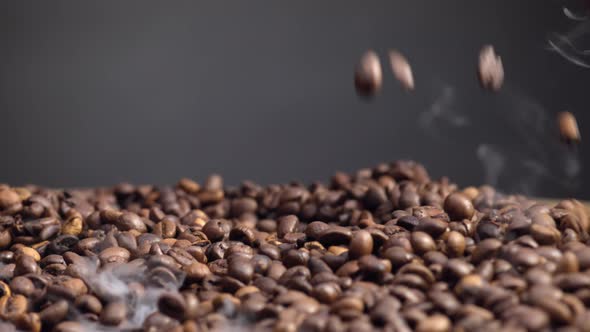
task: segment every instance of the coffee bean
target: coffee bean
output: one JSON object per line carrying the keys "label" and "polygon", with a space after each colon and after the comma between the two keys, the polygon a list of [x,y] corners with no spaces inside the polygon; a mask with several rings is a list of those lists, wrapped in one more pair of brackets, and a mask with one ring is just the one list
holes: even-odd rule
{"label": "coffee bean", "polygon": [[323,303],[331,303],[335,301],[339,296],[341,292],[340,286],[334,282],[325,282],[315,286],[312,293],[313,296]]}
{"label": "coffee bean", "polygon": [[411,239],[412,248],[418,253],[421,254],[432,250],[436,250],[436,245],[434,241],[431,236],[423,232],[418,231],[416,232],[412,232]]}
{"label": "coffee bean", "polygon": [[374,51],[370,50],[363,54],[355,69],[354,80],[356,90],[358,94],[365,97],[374,95],[381,90],[382,82],[382,69],[378,55]]}
{"label": "coffee bean", "polygon": [[235,259],[230,259],[228,266],[228,275],[241,281],[247,284],[251,281],[254,273],[254,267],[250,259],[239,257],[233,258]]}
{"label": "coffee bean", "polygon": [[436,238],[443,234],[448,228],[448,224],[445,220],[435,219],[426,217],[420,219],[418,225],[413,230],[418,231],[424,232],[430,235],[434,238]]}
{"label": "coffee bean", "polygon": [[438,314],[429,317],[419,322],[416,328],[416,331],[421,332],[445,332],[451,330],[451,322],[449,318],[443,315]]}
{"label": "coffee bean", "polygon": [[216,219],[212,220],[211,220],[204,225],[202,229],[203,232],[207,237],[210,241],[215,242],[219,241],[223,239],[226,233],[221,221],[222,220]]}
{"label": "coffee bean", "polygon": [[18,193],[14,190],[10,188],[0,188],[0,210],[6,209],[11,207],[21,202],[21,198]]}
{"label": "coffee bean", "polygon": [[471,219],[474,214],[474,208],[472,203],[470,199],[462,193],[458,192],[448,195],[444,202],[444,210],[448,213],[451,220],[455,220],[459,221],[465,219]]}
{"label": "coffee bean", "polygon": [[249,213],[255,213],[258,207],[257,201],[252,198],[246,197],[242,198],[240,198],[232,200],[231,208],[232,214],[235,216],[240,216]]}
{"label": "coffee bean", "polygon": [[414,80],[411,68],[406,58],[399,52],[395,50],[389,50],[389,59],[391,68],[395,77],[401,84],[404,89],[409,90],[414,90]]}
{"label": "coffee bean", "polygon": [[16,258],[14,270],[14,275],[17,276],[24,275],[29,273],[34,274],[40,273],[40,269],[36,262],[34,258],[28,255],[21,255]]}
{"label": "coffee bean", "polygon": [[557,117],[557,121],[561,140],[568,144],[575,144],[580,142],[581,138],[578,127],[576,119],[571,112],[560,112]]}
{"label": "coffee bean", "polygon": [[325,246],[340,244],[348,244],[352,236],[352,232],[347,228],[339,226],[331,226],[323,231],[318,240]]}
{"label": "coffee bean", "polygon": [[283,238],[286,234],[294,232],[298,224],[298,220],[296,216],[292,215],[288,215],[281,218],[278,222],[277,235],[279,238]]}
{"label": "coffee bean", "polygon": [[3,320],[13,321],[23,314],[27,311],[28,304],[28,300],[24,296],[19,294],[13,295],[6,295],[0,298],[0,318],[5,319]]}
{"label": "coffee bean", "polygon": [[6,288],[9,292],[4,291],[10,295],[10,291],[15,294],[21,294],[27,297],[31,296],[35,290],[35,286],[32,281],[28,278],[23,276],[18,276],[13,279],[10,283],[10,288]]}
{"label": "coffee bean", "polygon": [[466,245],[465,237],[461,233],[454,231],[452,231],[448,233],[446,241],[447,248],[447,252],[449,256],[456,257],[462,257],[465,251]]}
{"label": "coffee bean", "polygon": [[67,301],[63,300],[60,300],[43,309],[40,313],[40,318],[43,324],[51,325],[55,325],[63,321],[66,317],[69,309],[69,305]]}
{"label": "coffee bean", "polygon": [[127,307],[125,303],[121,302],[111,302],[105,306],[100,315],[100,322],[105,325],[113,326],[117,326],[121,324],[125,319],[127,315]]}
{"label": "coffee bean", "polygon": [[200,185],[196,182],[188,178],[182,178],[178,183],[178,187],[179,187],[183,190],[188,193],[193,194],[197,193],[200,189]]}
{"label": "coffee bean", "polygon": [[77,298],[76,299],[75,304],[77,308],[83,312],[89,312],[97,315],[101,315],[100,314],[102,310],[102,305],[100,301],[95,296],[91,295],[83,295]]}
{"label": "coffee bean", "polygon": [[161,295],[158,301],[158,309],[163,313],[167,315],[180,321],[183,321],[186,315],[186,305],[183,297],[178,293],[171,293],[169,292]]}
{"label": "coffee bean", "polygon": [[494,238],[490,238],[482,241],[476,246],[473,252],[471,257],[471,261],[476,264],[482,261],[490,258],[495,255],[497,251],[501,248],[502,244],[500,241]]}
{"label": "coffee bean", "polygon": [[362,256],[371,254],[373,250],[373,239],[370,233],[364,230],[360,230],[352,234],[352,236],[349,247],[349,254],[351,258],[357,258]]}
{"label": "coffee bean", "polygon": [[486,45],[480,50],[479,61],[478,74],[480,82],[483,87],[492,91],[499,91],[504,81],[504,71],[501,59],[495,52],[493,47],[490,45]]}
{"label": "coffee bean", "polygon": [[238,241],[242,242],[247,245],[251,245],[254,243],[255,237],[254,231],[250,228],[245,226],[240,225],[235,227],[230,231],[229,235],[229,239],[233,241]]}
{"label": "coffee bean", "polygon": [[100,252],[99,257],[102,264],[113,263],[123,263],[128,261],[130,257],[130,253],[127,249],[120,247],[109,247]]}

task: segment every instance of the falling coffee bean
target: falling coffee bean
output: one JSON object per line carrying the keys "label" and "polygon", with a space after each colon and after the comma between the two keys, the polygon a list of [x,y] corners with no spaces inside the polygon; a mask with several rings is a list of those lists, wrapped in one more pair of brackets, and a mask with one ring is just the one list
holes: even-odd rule
{"label": "falling coffee bean", "polygon": [[391,68],[395,77],[401,84],[404,89],[409,90],[414,90],[414,79],[413,75],[412,70],[405,56],[403,56],[400,52],[393,50],[389,50],[389,59]]}
{"label": "falling coffee bean", "polygon": [[382,67],[378,56],[376,52],[372,50],[369,50],[362,55],[355,69],[354,79],[354,83],[358,94],[364,97],[369,97],[375,95],[381,90],[382,84]]}
{"label": "falling coffee bean", "polygon": [[504,78],[504,71],[501,58],[495,54],[494,47],[490,45],[486,45],[480,50],[479,61],[478,74],[481,85],[486,89],[493,91],[499,91],[503,84]]}
{"label": "falling coffee bean", "polygon": [[570,145],[580,143],[581,139],[576,119],[571,112],[560,112],[557,117],[557,121],[561,140],[565,143]]}

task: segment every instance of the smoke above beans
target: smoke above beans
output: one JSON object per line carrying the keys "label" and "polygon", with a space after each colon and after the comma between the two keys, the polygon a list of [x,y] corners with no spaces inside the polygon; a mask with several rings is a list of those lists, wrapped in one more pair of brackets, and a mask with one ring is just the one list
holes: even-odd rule
{"label": "smoke above beans", "polygon": [[16,187],[0,184],[0,328],[4,331],[62,332],[97,331],[413,331],[512,331],[585,330],[590,316],[590,221],[586,207],[575,199],[547,205],[523,196],[501,194],[489,186],[460,188],[445,177],[433,180],[423,166],[413,161],[397,161],[359,170],[351,174],[338,172],[325,183],[296,183],[262,186],[248,180],[236,187],[225,187],[219,174],[210,176],[202,185],[186,177],[173,186],[158,186],[121,184],[112,188],[57,190],[34,186]]}
{"label": "smoke above beans", "polygon": [[590,68],[590,49],[587,43],[590,30],[590,21],[587,14],[589,8],[574,10],[564,6],[563,11],[564,16],[575,23],[573,28],[565,33],[551,33],[547,41],[549,50],[553,51],[574,65],[585,68]]}
{"label": "smoke above beans", "polygon": [[[499,106],[491,111],[496,115],[495,120],[503,123],[502,127],[506,130],[502,135],[511,134],[517,140],[506,144],[495,142],[496,137],[484,138],[475,149],[475,155],[483,166],[486,183],[496,186],[508,176],[511,183],[502,186],[509,191],[530,194],[534,194],[542,181],[550,182],[570,192],[578,185],[577,177],[581,168],[576,146],[582,141],[576,120],[572,112],[560,112],[552,121],[543,107],[509,84],[505,84],[503,61],[492,45],[483,45],[476,60],[476,76],[482,89],[492,92],[489,98],[494,98]],[[468,137],[468,128],[477,124],[479,115],[465,110],[470,106],[459,107],[458,102],[461,91],[451,84],[433,79],[435,93],[433,103],[418,115],[418,124],[425,135],[430,136],[438,142],[449,142],[456,139],[463,141]],[[415,81],[412,69],[406,57],[399,50],[390,50],[387,54],[393,76],[405,91],[414,91]],[[374,80],[374,89],[362,89],[356,82],[357,90],[363,97],[377,97],[377,92],[384,91],[382,74],[373,74],[378,79]],[[366,56],[362,57],[357,68],[372,68],[372,74],[380,70],[381,66],[375,51],[371,50],[371,63],[379,65],[367,66]],[[481,120],[479,125],[485,125]],[[366,91],[376,92],[371,94]]]}

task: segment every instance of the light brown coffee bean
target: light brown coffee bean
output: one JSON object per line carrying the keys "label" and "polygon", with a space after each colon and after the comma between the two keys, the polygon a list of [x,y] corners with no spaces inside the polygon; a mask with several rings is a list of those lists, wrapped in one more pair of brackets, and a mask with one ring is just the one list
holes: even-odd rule
{"label": "light brown coffee bean", "polygon": [[576,119],[571,112],[559,112],[557,118],[557,120],[560,136],[563,141],[568,144],[575,144],[580,142],[581,138]]}
{"label": "light brown coffee bean", "polygon": [[413,90],[415,86],[414,81],[412,70],[405,56],[403,56],[399,51],[393,50],[389,50],[389,59],[391,68],[393,72],[394,76],[401,84],[404,89],[409,90]]}
{"label": "light brown coffee bean", "polygon": [[500,57],[496,55],[494,48],[490,45],[486,45],[480,50],[479,61],[478,74],[481,85],[485,88],[492,91],[499,91],[503,84],[504,78],[504,71],[502,61]]}

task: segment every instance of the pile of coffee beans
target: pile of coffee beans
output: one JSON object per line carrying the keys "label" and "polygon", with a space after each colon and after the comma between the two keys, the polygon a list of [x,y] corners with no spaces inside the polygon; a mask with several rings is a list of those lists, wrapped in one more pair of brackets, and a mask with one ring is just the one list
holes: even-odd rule
{"label": "pile of coffee beans", "polygon": [[590,221],[584,206],[576,200],[565,200],[551,207],[520,196],[502,195],[489,186],[460,188],[445,178],[432,180],[422,165],[407,160],[360,170],[353,174],[336,173],[328,184],[314,183],[308,186],[298,182],[265,186],[247,181],[236,187],[225,187],[221,176],[213,175],[201,184],[184,178],[176,186],[124,185],[88,190],[51,190],[34,186],[18,187],[0,186],[0,331],[9,331],[231,331],[429,331],[590,331]]}

